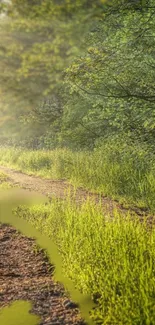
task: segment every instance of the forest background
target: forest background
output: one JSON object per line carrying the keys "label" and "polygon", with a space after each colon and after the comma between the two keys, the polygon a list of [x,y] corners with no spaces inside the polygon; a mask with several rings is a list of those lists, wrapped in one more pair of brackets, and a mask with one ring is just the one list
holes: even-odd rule
{"label": "forest background", "polygon": [[[60,152],[58,160],[63,159],[62,165],[67,169],[57,174],[63,178],[73,179],[80,185],[109,195],[128,197],[145,207],[154,208],[155,178],[155,161],[154,157],[155,123],[155,55],[154,51],[155,39],[155,7],[152,0],[117,0],[113,1],[95,0],[52,0],[13,0],[9,2],[1,2],[1,10],[7,13],[7,18],[1,19],[0,30],[1,45],[0,50],[0,91],[1,95],[0,110],[0,144],[26,150],[67,150]],[[28,162],[33,170],[35,164],[31,157]],[[38,162],[37,169],[41,168],[43,164]],[[23,159],[26,165],[25,155]]]}
{"label": "forest background", "polygon": [[154,48],[155,26],[155,9],[152,1],[111,1],[106,3],[102,0],[93,1],[89,0],[59,1],[40,0],[36,1],[22,0],[12,0],[9,5],[5,4],[9,17],[1,22],[1,38],[0,57],[1,61],[0,76],[1,104],[0,115],[0,124],[1,128],[0,137],[2,143],[18,145],[31,148],[45,148],[50,149],[65,146],[75,149],[91,149],[100,142],[105,139],[118,136],[152,145],[155,137],[155,111],[154,107],[155,95],[155,88],[154,84],[155,76]]}
{"label": "forest background", "polygon": [[[155,317],[155,229],[154,224],[155,202],[155,18],[154,0],[29,0],[13,0],[9,2],[1,1],[1,12],[6,14],[1,16],[0,31],[0,165],[12,167],[21,171],[51,179],[59,179],[58,192],[66,180],[76,187],[81,187],[102,195],[90,195],[90,199],[77,203],[73,190],[64,200],[53,197],[50,203],[32,207],[19,207],[16,212],[18,216],[24,218],[45,235],[54,238],[63,260],[64,270],[82,292],[89,293],[97,307],[90,312],[95,324],[153,325]],[[92,202],[93,197],[99,198],[98,202]],[[112,210],[113,202],[117,208]]]}

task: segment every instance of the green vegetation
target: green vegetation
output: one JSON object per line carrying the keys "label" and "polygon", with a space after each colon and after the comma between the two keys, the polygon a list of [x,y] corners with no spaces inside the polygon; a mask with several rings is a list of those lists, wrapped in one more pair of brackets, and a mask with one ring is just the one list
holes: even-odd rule
{"label": "green vegetation", "polygon": [[16,215],[26,220],[43,233],[54,239],[58,247],[63,260],[64,271],[71,277],[78,288],[85,293],[89,293],[97,304],[95,309],[92,312],[92,317],[96,322],[96,324],[118,324],[153,325],[155,316],[154,304],[155,302],[155,271],[154,267],[155,259],[155,230],[154,225],[151,230],[149,226],[149,220],[142,222],[136,217],[129,216],[124,217],[115,213],[113,218],[103,215],[101,206],[92,203],[88,201],[78,208],[69,197],[65,201],[53,199],[51,203],[45,205],[35,206],[28,208],[23,206],[16,209]]}
{"label": "green vegetation", "polygon": [[0,116],[0,124],[1,128],[0,139],[3,144],[20,146],[28,148],[45,148],[50,149],[66,146],[72,149],[82,149],[91,150],[100,141],[118,136],[140,141],[141,145],[147,143],[150,151],[154,148],[155,131],[154,114],[154,93],[155,67],[154,56],[155,10],[153,0],[114,0],[110,1],[98,0],[48,0],[34,1],[30,4],[29,0],[12,0],[8,6],[8,19],[1,20],[0,29],[0,36],[3,41],[0,51],[1,66],[0,73],[0,89],[1,93]]}
{"label": "green vegetation", "polygon": [[31,325],[35,325],[39,324],[39,318],[35,315],[30,314],[29,312],[31,309],[31,304],[27,301],[15,301],[12,305],[8,307],[8,306],[0,310],[0,323],[4,325],[24,325],[28,324]]}
{"label": "green vegetation", "polygon": [[[126,204],[133,204],[153,213],[155,212],[155,61],[154,51],[155,45],[155,8],[153,0],[95,0],[13,0],[4,6],[8,16],[0,22],[0,36],[3,42],[0,48],[0,93],[1,97],[0,110],[0,164],[8,165],[27,172],[51,178],[66,179],[76,186],[82,186],[90,190],[118,199]],[[63,257],[65,269],[81,289],[90,293],[99,302],[93,316],[97,324],[116,325],[153,325],[155,316],[154,305],[155,294],[154,279],[154,269],[155,257],[154,252],[155,234],[154,229],[148,230],[145,222],[141,224],[137,218],[125,218],[116,214],[113,219],[105,217],[99,207],[94,206],[89,203],[78,208],[71,202],[54,202],[50,205],[42,205],[38,208],[17,210],[19,214],[30,221],[45,234],[53,235]]]}
{"label": "green vegetation", "polygon": [[93,191],[118,199],[122,202],[130,204],[134,204],[142,208],[145,208],[153,212],[155,211],[155,163],[154,154],[149,153],[146,146],[134,145],[132,143],[124,144],[124,141],[119,140],[111,141],[100,146],[91,153],[87,151],[75,152],[74,153],[68,149],[58,149],[51,151],[42,151],[40,150],[34,151],[15,149],[0,148],[0,164],[8,165],[29,173],[34,174],[53,179],[66,179],[76,186],[81,186]]}
{"label": "green vegetation", "polygon": [[[14,152],[1,149],[1,163],[9,163],[25,170],[45,176],[68,179],[76,185],[81,185],[95,191],[154,210],[155,168],[154,150],[155,136],[155,118],[154,95],[155,65],[154,58],[155,8],[152,0],[134,1],[123,0],[111,1],[98,0],[94,1],[86,0],[50,0],[33,1],[30,6],[29,0],[13,0],[6,4],[7,18],[1,20],[0,29],[0,36],[3,41],[0,51],[1,66],[0,73],[0,90],[1,94],[0,113],[0,138],[1,144],[20,149]],[[39,151],[34,153],[34,149]]]}
{"label": "green vegetation", "polygon": [[[45,204],[47,202],[47,198],[41,195],[32,193],[25,190],[14,190],[2,191],[0,197],[0,223],[9,224],[25,236],[35,239],[35,243],[32,248],[36,253],[40,248],[45,254],[46,257],[47,255],[50,263],[51,263],[52,269],[50,267],[50,271],[53,275],[53,264],[54,266],[54,280],[57,282],[62,283],[71,300],[75,302],[80,308],[81,315],[88,325],[94,325],[90,318],[89,312],[93,308],[94,304],[89,294],[84,294],[79,291],[74,285],[73,281],[69,277],[64,274],[62,264],[62,259],[58,251],[57,245],[49,238],[38,231],[29,223],[25,220],[21,218],[13,213],[15,209],[19,206],[29,206],[41,204]],[[10,314],[14,310],[6,308],[6,309]],[[1,324],[6,325],[5,322]],[[28,325],[29,323],[23,325]],[[16,325],[16,323],[12,324]],[[20,308],[20,301],[19,306]]]}

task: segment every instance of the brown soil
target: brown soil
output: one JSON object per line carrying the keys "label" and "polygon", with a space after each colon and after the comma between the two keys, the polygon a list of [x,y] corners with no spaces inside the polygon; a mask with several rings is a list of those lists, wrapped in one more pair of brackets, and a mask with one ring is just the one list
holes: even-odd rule
{"label": "brown soil", "polygon": [[[33,309],[32,311],[41,317],[41,321],[40,325],[59,325],[84,324],[80,317],[79,311],[74,304],[70,302],[61,285],[54,282],[51,275],[51,267],[43,251],[36,253],[34,252],[35,241],[20,234],[16,230],[9,226],[4,225],[0,225],[0,249],[1,253],[0,258],[0,308],[9,304],[9,303],[19,299],[26,300],[30,300],[33,304]],[[13,185],[17,185],[21,188],[40,193],[50,197],[54,196],[63,199],[66,197],[68,190],[74,197],[74,187],[65,181],[63,180],[59,180],[43,179],[39,177],[25,174],[21,172],[5,167],[0,166],[0,170],[8,175],[10,181]],[[76,202],[80,203],[89,196],[95,202],[101,200],[104,211],[113,215],[113,209],[116,209],[124,213],[127,210],[117,202],[103,196],[101,197],[98,195],[79,188],[76,192],[75,196]],[[136,212],[141,216],[146,212],[132,207],[131,211]]]}
{"label": "brown soil", "polygon": [[64,180],[59,180],[45,179],[38,176],[30,175],[24,173],[19,171],[17,171],[8,167],[0,166],[0,171],[6,173],[9,177],[9,181],[13,184],[19,186],[24,189],[28,189],[30,191],[34,191],[45,195],[49,197],[53,197],[52,196],[63,199],[69,194],[75,198],[78,203],[82,202],[89,197],[93,201],[97,202],[99,201],[102,203],[103,211],[107,214],[113,215],[113,211],[116,210],[125,213],[129,211],[137,214],[138,215],[143,216],[149,212],[144,209],[141,209],[133,206],[126,208],[116,200],[113,200],[103,195],[101,197],[99,194],[93,193],[82,188],[77,188],[75,191],[73,186]]}
{"label": "brown soil", "polygon": [[20,188],[27,189],[30,191],[34,191],[45,195],[49,197],[65,198],[68,194],[74,197],[78,203],[83,201],[87,199],[88,197],[96,202],[100,200],[102,201],[102,205],[105,212],[107,213],[111,212],[111,214],[114,209],[122,209],[122,207],[118,202],[111,199],[105,196],[100,197],[98,194],[90,192],[81,188],[76,189],[76,191],[75,191],[73,186],[66,181],[62,180],[43,179],[43,178],[37,176],[25,174],[25,173],[17,171],[8,167],[0,166],[0,171],[4,172],[5,173],[9,176],[9,182],[10,182],[14,185],[20,186]]}
{"label": "brown soil", "polygon": [[52,275],[54,267],[50,264],[43,250],[36,251],[35,241],[32,239],[24,236],[18,232],[13,227],[6,225],[0,225],[0,304],[0,308],[8,305],[15,300],[27,300],[31,301],[33,306],[32,311],[34,313],[41,317],[40,325],[70,325],[72,324],[77,325],[84,324],[80,316],[77,306],[71,302],[65,293],[63,287],[52,279]]}

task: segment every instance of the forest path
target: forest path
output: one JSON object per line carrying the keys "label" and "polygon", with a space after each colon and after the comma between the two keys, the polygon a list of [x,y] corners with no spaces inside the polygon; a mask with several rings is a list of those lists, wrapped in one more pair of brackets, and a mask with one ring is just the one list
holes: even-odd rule
{"label": "forest path", "polygon": [[20,187],[21,188],[26,189],[30,191],[34,191],[47,196],[50,197],[55,197],[59,198],[64,199],[68,194],[75,198],[78,203],[85,201],[88,197],[93,201],[97,202],[101,200],[104,212],[107,213],[107,212],[111,212],[111,214],[114,209],[122,209],[124,208],[120,206],[118,202],[104,196],[100,197],[100,195],[95,193],[90,192],[81,188],[74,189],[74,186],[63,180],[59,180],[45,179],[38,176],[30,175],[24,173],[13,169],[8,167],[0,166],[0,171],[6,173],[8,176],[11,183]]}
{"label": "forest path", "polygon": [[[0,249],[1,253],[0,266],[0,308],[8,305],[16,300],[29,300],[33,304],[32,312],[40,316],[41,318],[40,325],[83,325],[84,323],[81,318],[79,310],[74,304],[70,303],[62,285],[57,283],[56,283],[52,277],[53,266],[51,266],[43,251],[35,252],[35,241],[21,234],[11,226],[0,224]],[[15,185],[27,190],[40,193],[49,197],[54,196],[58,198],[65,199],[68,191],[74,196],[75,191],[72,185],[63,180],[58,180],[44,179],[39,177],[26,174],[15,170],[8,167],[0,166],[0,171],[6,173],[8,176],[8,181]],[[97,194],[78,188],[75,195],[77,203],[80,203],[89,197],[96,202],[101,200],[104,211],[112,213],[115,208],[123,212],[128,211],[116,202],[106,197],[101,197]]]}

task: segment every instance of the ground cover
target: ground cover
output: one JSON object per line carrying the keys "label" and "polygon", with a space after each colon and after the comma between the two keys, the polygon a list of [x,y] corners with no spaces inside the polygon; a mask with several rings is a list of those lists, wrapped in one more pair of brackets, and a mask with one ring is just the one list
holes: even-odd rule
{"label": "ground cover", "polygon": [[63,259],[64,270],[73,280],[76,286],[85,293],[89,293],[97,304],[96,308],[92,312],[92,317],[96,324],[131,324],[140,325],[148,324],[153,325],[155,316],[154,312],[155,294],[155,229],[154,225],[150,223],[150,219],[142,220],[136,216],[118,214],[116,210],[112,217],[103,214],[102,207],[89,201],[77,206],[70,198],[63,200],[53,198],[52,202],[44,205],[29,207],[18,207],[15,212],[17,216],[25,219],[40,231],[50,237],[54,238]]}
{"label": "ground cover", "polygon": [[[34,324],[53,325],[58,324],[63,325],[74,324],[79,325],[84,323],[80,316],[78,308],[69,299],[68,294],[65,293],[62,285],[53,280],[54,266],[50,264],[45,251],[37,246],[34,239],[26,237],[9,225],[0,224],[0,242],[1,252],[0,275],[0,321],[4,324],[10,325],[9,316],[18,324]],[[25,302],[22,307],[23,313],[19,323],[19,318],[16,314],[22,300]],[[33,306],[27,305],[27,301],[31,302]],[[29,309],[31,309],[31,314],[27,314]]]}
{"label": "ground cover", "polygon": [[74,282],[77,287],[82,291],[91,295],[93,300],[97,303],[97,307],[92,312],[92,317],[96,324],[135,324],[137,325],[148,324],[152,325],[154,321],[155,277],[155,235],[154,218],[150,216],[146,217],[145,215],[140,217],[130,213],[125,213],[121,208],[118,212],[116,203],[113,205],[111,210],[103,210],[103,200],[93,200],[94,196],[89,195],[89,201],[86,200],[86,192],[80,190],[78,199],[84,196],[84,200],[80,200],[80,204],[77,205],[76,197],[72,195],[73,188],[70,186],[70,197],[64,192],[68,190],[68,184],[62,180],[58,181],[47,180],[13,171],[8,168],[4,168],[15,182],[19,182],[23,188],[35,189],[39,192],[46,194],[50,191],[52,197],[52,188],[56,191],[48,204],[43,204],[39,206],[27,207],[19,207],[15,212],[17,216],[25,219],[45,235],[53,238],[57,245],[63,260],[64,271]]}
{"label": "ground cover", "polygon": [[51,151],[47,151],[39,150],[35,151],[15,149],[0,148],[0,165],[10,166],[27,173],[38,175],[45,178],[67,180],[76,187],[82,187],[90,191],[92,191],[117,200],[127,206],[135,205],[146,210],[155,211],[155,159],[154,154],[149,152],[145,146],[136,145],[138,146],[110,142],[91,152],[73,152],[68,149],[58,149]]}

